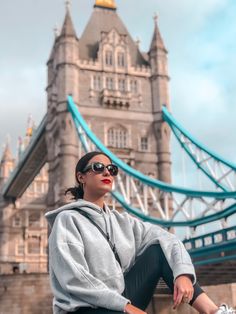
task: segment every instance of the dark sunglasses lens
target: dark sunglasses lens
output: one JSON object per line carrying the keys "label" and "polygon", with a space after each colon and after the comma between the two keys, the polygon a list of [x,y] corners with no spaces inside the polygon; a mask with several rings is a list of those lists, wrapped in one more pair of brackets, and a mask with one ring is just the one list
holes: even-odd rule
{"label": "dark sunglasses lens", "polygon": [[105,167],[102,163],[94,163],[93,166],[93,170],[96,172],[100,172],[98,173],[102,172],[101,173],[104,171]]}
{"label": "dark sunglasses lens", "polygon": [[117,176],[118,172],[118,167],[116,165],[110,164],[112,165],[108,165],[107,168],[111,176]]}
{"label": "dark sunglasses lens", "polygon": [[[92,170],[97,173],[103,173],[105,169],[105,165],[102,163],[99,162],[92,164]],[[118,167],[116,165],[112,164],[108,165],[106,167],[108,170],[111,176],[117,176],[118,172]]]}

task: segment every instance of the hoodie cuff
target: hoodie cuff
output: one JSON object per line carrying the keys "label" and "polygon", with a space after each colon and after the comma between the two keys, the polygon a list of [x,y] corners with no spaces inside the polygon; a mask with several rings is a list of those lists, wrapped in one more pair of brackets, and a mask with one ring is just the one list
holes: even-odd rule
{"label": "hoodie cuff", "polygon": [[127,304],[132,302],[128,299],[127,299],[121,295],[117,293],[116,293],[115,297],[114,294],[110,295],[110,297],[108,297],[108,302],[104,307],[111,310],[125,312],[125,308]]}
{"label": "hoodie cuff", "polygon": [[175,268],[173,272],[174,280],[174,281],[181,275],[189,275],[193,277],[192,280],[193,285],[195,285],[196,281],[196,276],[194,268],[192,264],[178,264],[174,266],[176,267]]}

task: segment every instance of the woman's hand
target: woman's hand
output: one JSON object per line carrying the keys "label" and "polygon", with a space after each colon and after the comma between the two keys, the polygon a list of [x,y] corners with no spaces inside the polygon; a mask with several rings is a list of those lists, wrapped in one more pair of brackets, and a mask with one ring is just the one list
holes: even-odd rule
{"label": "woman's hand", "polygon": [[181,302],[185,303],[189,303],[192,300],[194,291],[192,282],[189,276],[190,275],[181,275],[175,279],[174,288],[173,300],[174,302],[173,309],[175,309],[179,306]]}
{"label": "woman's hand", "polygon": [[147,313],[136,307],[129,303],[128,303],[125,308],[125,313],[132,314],[147,314]]}

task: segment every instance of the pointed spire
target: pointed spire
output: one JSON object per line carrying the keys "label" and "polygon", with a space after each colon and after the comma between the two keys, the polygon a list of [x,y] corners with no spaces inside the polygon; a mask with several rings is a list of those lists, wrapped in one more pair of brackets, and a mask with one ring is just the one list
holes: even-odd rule
{"label": "pointed spire", "polygon": [[141,41],[139,37],[137,37],[135,42],[137,47],[139,48]]}
{"label": "pointed spire", "polygon": [[65,5],[66,3],[66,13],[64,23],[61,32],[60,36],[70,36],[77,37],[72,20],[70,12],[71,2],[68,0],[66,0]]}
{"label": "pointed spire", "polygon": [[156,11],[153,17],[154,21],[154,23],[157,27],[158,18],[158,15]]}
{"label": "pointed spire", "polygon": [[13,157],[10,147],[10,137],[11,136],[7,135],[5,144],[4,145],[2,157],[0,161],[0,186],[2,186],[2,185],[9,176],[11,173],[13,169],[15,164],[15,160]]}
{"label": "pointed spire", "polygon": [[60,31],[57,25],[55,25],[53,29],[54,37],[54,43],[51,50],[48,61],[47,62],[48,67],[49,65],[53,60],[55,52],[55,47],[58,36],[59,38],[60,32]]}
{"label": "pointed spire", "polygon": [[66,0],[65,2],[66,10],[70,11],[71,7],[71,0]]}
{"label": "pointed spire", "polygon": [[59,28],[57,24],[54,26],[53,32],[54,32],[55,39],[59,36],[60,32],[59,34]]}
{"label": "pointed spire", "polygon": [[25,149],[29,144],[32,137],[33,133],[35,130],[35,124],[33,120],[31,113],[28,117],[27,124],[26,132],[24,137],[23,140],[23,149]]}
{"label": "pointed spire", "polygon": [[11,136],[7,135],[5,144],[4,145],[2,157],[1,162],[12,161],[13,157],[12,158],[12,153],[10,147],[10,137]]}
{"label": "pointed spire", "polygon": [[32,137],[33,132],[35,129],[35,124],[33,120],[31,113],[28,118],[27,125],[26,133],[26,137]]}
{"label": "pointed spire", "polygon": [[167,52],[162,38],[158,27],[158,16],[156,12],[153,18],[154,20],[154,32],[150,48],[149,52],[151,52],[153,50],[161,49]]}
{"label": "pointed spire", "polygon": [[18,160],[20,160],[22,154],[24,150],[23,144],[23,140],[21,136],[18,137],[17,146],[17,150],[18,154],[17,155]]}

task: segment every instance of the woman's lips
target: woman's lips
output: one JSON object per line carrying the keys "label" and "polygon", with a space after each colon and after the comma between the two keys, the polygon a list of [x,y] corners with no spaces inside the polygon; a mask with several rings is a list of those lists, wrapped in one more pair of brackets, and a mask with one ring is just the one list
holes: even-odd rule
{"label": "woman's lips", "polygon": [[106,184],[110,184],[111,182],[111,180],[107,179],[103,179],[105,180],[101,180],[102,182]]}

